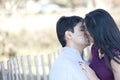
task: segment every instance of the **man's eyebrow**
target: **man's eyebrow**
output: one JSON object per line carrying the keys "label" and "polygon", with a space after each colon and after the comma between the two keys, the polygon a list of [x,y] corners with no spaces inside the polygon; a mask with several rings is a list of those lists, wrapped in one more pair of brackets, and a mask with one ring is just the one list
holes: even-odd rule
{"label": "man's eyebrow", "polygon": [[80,27],[81,29],[85,29],[85,26],[83,22]]}
{"label": "man's eyebrow", "polygon": [[80,25],[84,25],[84,20],[80,23],[83,23]]}

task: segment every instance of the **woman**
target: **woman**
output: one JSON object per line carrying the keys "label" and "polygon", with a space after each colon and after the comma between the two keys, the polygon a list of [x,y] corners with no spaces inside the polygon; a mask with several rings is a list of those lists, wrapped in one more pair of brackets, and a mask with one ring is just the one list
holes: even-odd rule
{"label": "woman", "polygon": [[[89,37],[90,41],[94,42],[93,43],[91,51],[92,53],[92,59],[89,66],[90,66],[90,68],[86,65],[82,63],[80,63],[83,68],[87,74],[90,79],[93,79],[97,74],[97,77],[101,80],[120,80],[120,32],[115,22],[111,16],[108,12],[102,9],[97,9],[93,11],[92,11],[86,15],[85,19],[85,23],[84,21],[86,28],[87,26],[87,31],[86,31]],[[95,70],[95,74],[94,72]]]}

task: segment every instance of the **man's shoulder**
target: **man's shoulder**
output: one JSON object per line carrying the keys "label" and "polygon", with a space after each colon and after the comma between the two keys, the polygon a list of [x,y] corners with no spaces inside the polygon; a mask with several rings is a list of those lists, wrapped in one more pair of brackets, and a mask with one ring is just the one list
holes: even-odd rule
{"label": "man's shoulder", "polygon": [[60,68],[64,67],[64,68],[69,66],[70,64],[71,66],[71,62],[67,59],[63,57],[59,56],[54,62],[55,63],[51,66],[54,67],[59,67],[57,68],[62,67]]}
{"label": "man's shoulder", "polygon": [[67,77],[71,75],[68,74],[71,74],[71,69],[68,67],[71,65],[69,65],[67,60],[65,59],[60,59],[58,58],[54,63],[52,66],[50,73],[50,80],[68,80]]}
{"label": "man's shoulder", "polygon": [[[78,63],[75,63],[67,59],[61,58],[63,59],[60,59],[58,58],[53,65],[51,71],[50,75],[51,79],[52,80],[87,80],[86,76],[85,76],[83,71],[82,73],[80,66],[76,64]],[[55,75],[57,76],[54,76]]]}

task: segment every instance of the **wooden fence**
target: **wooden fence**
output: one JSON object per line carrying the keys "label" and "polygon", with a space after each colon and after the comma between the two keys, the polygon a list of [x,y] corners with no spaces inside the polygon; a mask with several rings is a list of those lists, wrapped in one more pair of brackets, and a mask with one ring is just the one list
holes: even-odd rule
{"label": "wooden fence", "polygon": [[51,65],[54,61],[56,58],[58,54],[59,53],[55,53],[51,55],[50,53],[48,56],[40,55],[42,56],[30,56],[22,57],[24,56],[18,57],[16,57],[8,59],[7,62],[6,67],[4,63],[5,62],[0,62],[0,80],[48,80],[49,76],[49,72],[50,72]]}
{"label": "wooden fence", "polygon": [[[60,51],[56,52],[58,53],[49,54],[48,56],[43,55],[37,56],[30,56],[22,57],[24,56],[11,58],[7,60],[7,63],[6,66],[4,62],[0,62],[0,80],[48,80],[49,76],[49,72],[50,72],[51,65],[57,57],[59,55]],[[88,54],[90,51],[88,47],[84,52],[84,53]],[[85,56],[87,55],[82,55]]]}

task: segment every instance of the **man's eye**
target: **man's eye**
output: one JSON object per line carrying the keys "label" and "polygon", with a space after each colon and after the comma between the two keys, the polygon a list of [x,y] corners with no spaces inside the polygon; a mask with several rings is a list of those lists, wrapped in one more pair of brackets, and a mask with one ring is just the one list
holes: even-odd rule
{"label": "man's eye", "polygon": [[80,29],[80,31],[85,31],[85,29]]}
{"label": "man's eye", "polygon": [[80,29],[80,31],[85,31],[85,26],[83,24]]}

